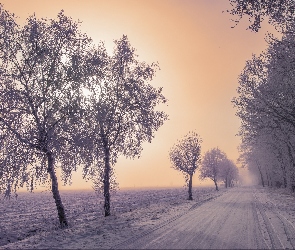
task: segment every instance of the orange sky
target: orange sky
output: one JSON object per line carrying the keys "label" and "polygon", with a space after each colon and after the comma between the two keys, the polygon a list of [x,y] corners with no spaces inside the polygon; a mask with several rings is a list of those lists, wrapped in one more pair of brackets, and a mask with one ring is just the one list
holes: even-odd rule
{"label": "orange sky", "polygon": [[[225,12],[229,7],[229,0],[107,0],[6,0],[2,1],[4,8],[17,15],[20,22],[24,22],[27,17],[35,12],[38,17],[44,17],[55,18],[58,12],[62,9],[75,20],[82,20],[81,29],[97,42],[103,40],[111,53],[113,46],[113,40],[120,38],[124,34],[128,36],[132,46],[136,48],[139,59],[150,63],[158,61],[161,69],[152,83],[156,87],[163,86],[163,93],[169,101],[167,106],[161,107],[169,114],[169,119],[156,134],[152,143],[146,143],[140,159],[130,160],[120,157],[115,167],[120,187],[182,186],[184,182],[183,176],[171,168],[168,156],[169,150],[173,144],[190,130],[194,130],[203,138],[202,149],[202,154],[211,148],[217,146],[227,154],[229,158],[235,161],[238,156],[237,147],[240,139],[234,135],[238,132],[239,120],[236,116],[230,100],[236,95],[237,77],[245,65],[245,61],[251,58],[252,53],[257,54],[266,48],[265,34],[270,28],[266,22],[258,33],[254,33],[246,29],[248,25],[246,17],[236,28],[232,29],[231,16]],[[81,179],[81,171],[73,175],[73,185],[59,188],[68,189],[91,188],[91,183],[87,183]],[[199,179],[195,175],[194,184],[200,184]]]}

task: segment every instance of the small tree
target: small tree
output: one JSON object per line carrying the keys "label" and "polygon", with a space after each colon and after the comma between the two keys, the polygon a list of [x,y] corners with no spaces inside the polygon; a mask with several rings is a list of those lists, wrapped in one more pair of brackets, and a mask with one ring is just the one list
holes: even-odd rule
{"label": "small tree", "polygon": [[65,177],[69,177],[70,173],[79,163],[79,159],[72,136],[75,132],[70,125],[69,121],[75,119],[75,114],[78,109],[80,98],[81,80],[79,76],[79,59],[83,51],[87,47],[89,39],[79,31],[78,24],[73,21],[61,11],[58,15],[58,20],[38,19],[34,16],[29,17],[25,26],[21,27],[16,24],[14,16],[3,9],[0,4],[0,70],[1,74],[0,99],[0,128],[3,135],[1,143],[3,147],[0,161],[1,165],[1,181],[6,180],[9,191],[11,185],[21,186],[25,183],[31,183],[32,187],[40,181],[50,178],[53,197],[55,201],[61,226],[67,226],[68,224],[59,192],[56,171],[57,163],[60,163]]}
{"label": "small tree", "polygon": [[221,167],[220,174],[219,173],[220,178],[225,184],[225,188],[230,187],[232,187],[234,181],[237,180],[238,180],[238,169],[234,163],[234,162],[228,159],[224,159],[221,163]]}
{"label": "small tree", "polygon": [[162,88],[157,89],[148,83],[154,78],[158,65],[154,63],[150,65],[144,62],[139,62],[136,57],[134,48],[132,48],[126,35],[120,39],[115,41],[115,49],[112,56],[108,55],[103,45],[89,51],[88,57],[84,69],[87,75],[85,79],[85,88],[89,90],[89,95],[85,97],[83,106],[85,107],[84,118],[81,127],[84,127],[84,132],[82,138],[85,155],[89,155],[84,168],[84,174],[94,180],[95,189],[103,192],[105,201],[104,206],[105,216],[110,216],[110,190],[116,186],[114,175],[114,166],[117,161],[119,154],[130,158],[139,157],[142,150],[142,143],[146,141],[150,142],[154,136],[155,130],[156,132],[168,117],[164,112],[156,110],[157,105],[166,102],[166,98],[162,95]]}
{"label": "small tree", "polygon": [[226,159],[226,154],[223,152],[218,148],[213,148],[205,153],[204,157],[201,164],[200,175],[200,179],[203,179],[207,178],[211,179],[214,183],[217,191],[219,190],[218,188],[218,184],[217,184],[220,174],[222,162]]}
{"label": "small tree", "polygon": [[192,178],[195,172],[199,165],[200,160],[201,144],[202,140],[196,132],[189,132],[183,139],[178,141],[171,149],[169,153],[170,160],[174,169],[180,171],[184,174],[185,178],[188,188],[188,199],[192,201]]}

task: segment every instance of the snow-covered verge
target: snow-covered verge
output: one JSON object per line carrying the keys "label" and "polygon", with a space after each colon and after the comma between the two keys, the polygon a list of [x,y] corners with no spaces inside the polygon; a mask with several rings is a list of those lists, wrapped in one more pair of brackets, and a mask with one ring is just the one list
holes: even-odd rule
{"label": "snow-covered verge", "polygon": [[268,188],[257,187],[254,191],[254,197],[256,200],[256,207],[258,218],[259,224],[266,244],[268,248],[281,249],[294,249],[295,245],[295,210],[294,206],[295,202],[295,194],[290,192],[286,189]]}
{"label": "snow-covered verge", "polygon": [[289,218],[294,225],[295,225],[295,193],[291,193],[289,190],[283,189],[267,189],[268,193],[269,202],[271,202],[277,209],[282,214]]}
{"label": "snow-covered verge", "polygon": [[227,190],[223,189],[217,193],[213,188],[196,187],[193,190],[194,201],[187,201],[187,192],[184,188],[118,191],[112,198],[112,216],[106,217],[103,216],[103,200],[91,191],[75,191],[61,192],[62,197],[66,211],[70,226],[66,229],[59,229],[58,223],[57,214],[52,196],[49,192],[35,193],[20,193],[16,200],[13,196],[11,200],[1,200],[0,207],[0,249],[47,248],[87,249],[94,248],[109,248],[116,245],[125,240],[140,234],[188,210],[193,206],[201,202],[223,194]]}
{"label": "snow-covered verge", "polygon": [[283,188],[267,188],[269,187],[262,188],[261,186],[257,186],[256,188],[255,195],[264,208],[264,210],[272,210],[277,212],[281,215],[283,216],[294,225],[295,225],[295,194],[288,190]]}

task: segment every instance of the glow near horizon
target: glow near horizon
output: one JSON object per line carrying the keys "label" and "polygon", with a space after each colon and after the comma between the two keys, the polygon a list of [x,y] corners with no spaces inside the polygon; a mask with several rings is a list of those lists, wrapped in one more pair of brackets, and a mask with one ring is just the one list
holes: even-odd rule
{"label": "glow near horizon", "polygon": [[[158,61],[161,69],[151,83],[154,87],[163,87],[163,94],[168,100],[168,106],[162,104],[161,108],[169,115],[169,120],[157,131],[151,144],[143,143],[143,151],[140,159],[130,160],[120,157],[116,165],[115,170],[120,187],[182,186],[184,182],[182,175],[170,167],[168,152],[172,145],[191,130],[197,131],[203,140],[202,147],[202,155],[211,148],[218,146],[222,150],[227,153],[228,157],[235,161],[238,157],[239,138],[234,135],[238,132],[239,122],[230,100],[236,95],[237,79],[247,60],[251,58],[252,53],[257,54],[266,48],[264,37],[266,31],[272,29],[264,22],[263,29],[258,33],[253,33],[246,29],[248,25],[246,17],[233,29],[230,15],[222,12],[229,8],[229,0],[161,0],[145,0],[141,1],[133,0],[87,0],[83,1],[73,0],[55,1],[21,0],[5,0],[1,1],[5,8],[19,16],[19,21],[24,22],[27,17],[35,12],[38,17],[56,18],[57,13],[62,9],[73,19],[82,21],[81,30],[91,37],[97,43],[104,41],[107,50],[110,54],[114,46],[113,40],[121,38],[123,34],[127,35],[131,45],[135,48],[140,60],[150,63]],[[91,189],[91,183],[83,181],[81,170],[73,174],[73,185],[64,187],[60,184],[60,189]],[[193,181],[194,185],[201,183],[196,174]],[[212,182],[201,182],[207,184]]]}

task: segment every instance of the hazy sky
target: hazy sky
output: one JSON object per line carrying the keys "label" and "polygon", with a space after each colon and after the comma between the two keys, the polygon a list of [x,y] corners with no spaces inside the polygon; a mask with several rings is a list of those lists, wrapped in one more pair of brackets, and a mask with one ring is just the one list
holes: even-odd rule
{"label": "hazy sky", "polygon": [[[228,0],[80,0],[0,0],[5,9],[16,14],[19,18],[19,22],[23,23],[27,17],[35,12],[38,17],[55,18],[60,10],[64,9],[66,15],[70,16],[75,20],[82,20],[81,29],[97,42],[104,41],[110,53],[113,47],[113,40],[121,38],[123,34],[128,36],[132,46],[135,47],[140,60],[150,63],[158,61],[161,69],[151,84],[157,87],[163,87],[163,93],[168,100],[168,106],[161,107],[169,116],[169,120],[156,133],[152,143],[145,143],[140,159],[130,160],[120,157],[115,167],[118,181],[121,187],[182,186],[184,182],[182,175],[170,167],[168,155],[169,150],[173,144],[191,130],[195,130],[203,139],[202,148],[202,155],[211,148],[218,146],[222,150],[235,162],[238,157],[239,138],[234,135],[238,133],[239,120],[236,116],[231,100],[236,94],[238,76],[244,67],[246,60],[251,59],[252,53],[257,54],[266,48],[265,35],[270,28],[266,22],[258,34],[247,30],[248,22],[246,17],[236,28],[231,28],[234,24],[226,10],[230,8]],[[73,177],[73,183],[71,187],[59,187],[63,189],[91,188],[91,183],[83,181],[79,171]],[[200,180],[195,176],[193,183],[200,184]]]}

